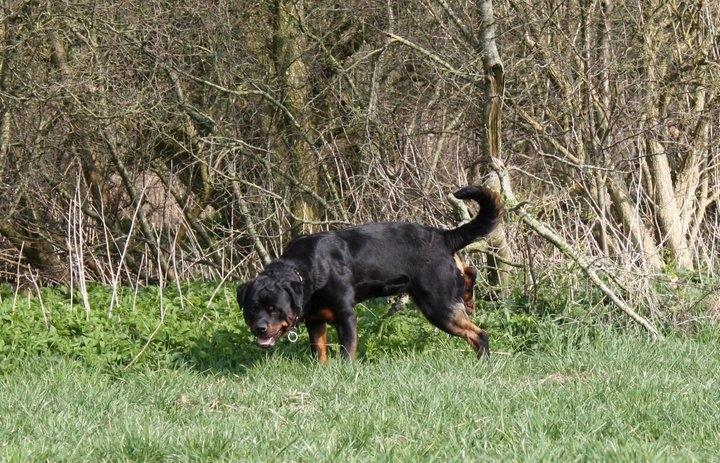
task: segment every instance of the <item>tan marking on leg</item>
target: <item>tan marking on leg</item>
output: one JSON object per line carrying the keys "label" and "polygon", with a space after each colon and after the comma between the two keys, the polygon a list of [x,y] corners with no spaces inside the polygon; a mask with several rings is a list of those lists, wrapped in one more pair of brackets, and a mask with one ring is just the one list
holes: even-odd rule
{"label": "tan marking on leg", "polygon": [[327,349],[327,327],[326,323],[335,324],[336,322],[336,318],[333,309],[326,307],[321,307],[307,316],[306,321],[313,323],[321,324],[321,328],[318,326],[317,330],[311,333],[311,344],[315,350],[319,362],[325,364],[328,358]]}
{"label": "tan marking on leg", "polygon": [[455,264],[464,280],[463,300],[466,313],[470,314],[474,313],[475,309],[474,286],[476,278],[477,270],[473,267],[464,263],[456,253],[453,256]]}
{"label": "tan marking on leg", "polygon": [[467,314],[472,314],[475,310],[474,285],[476,279],[477,271],[473,266],[468,266],[463,269],[464,285],[463,299]]}
{"label": "tan marking on leg", "polygon": [[318,325],[310,334],[311,340],[311,344],[316,354],[318,361],[323,364],[327,362],[327,326],[323,324],[324,325]]}
{"label": "tan marking on leg", "polygon": [[327,328],[328,327],[324,326],[322,332],[318,336],[315,343],[317,351],[318,361],[323,364],[327,362]]}

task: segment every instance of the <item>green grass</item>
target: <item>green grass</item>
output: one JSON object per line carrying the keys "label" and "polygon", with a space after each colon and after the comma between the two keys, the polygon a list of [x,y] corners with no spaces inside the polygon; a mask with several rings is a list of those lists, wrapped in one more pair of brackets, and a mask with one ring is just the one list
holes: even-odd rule
{"label": "green grass", "polygon": [[46,358],[32,360],[0,381],[0,457],[6,461],[72,460],[99,461],[255,461],[288,460],[296,461],[457,460],[462,458],[513,461],[554,461],[575,459],[587,461],[714,460],[720,453],[720,354],[717,343],[672,340],[656,345],[637,337],[611,336],[568,354],[543,353],[496,356],[489,362],[477,362],[466,350],[454,349],[394,357],[386,361],[343,364],[338,360],[323,368],[305,360],[275,354],[237,374],[202,373],[185,368],[155,370],[144,368],[112,373],[70,359]]}
{"label": "green grass", "polygon": [[[489,362],[476,360],[465,343],[436,331],[411,310],[384,321],[381,306],[360,307],[361,359],[351,365],[334,358],[324,367],[311,362],[303,338],[297,345],[284,342],[271,353],[255,348],[232,302],[232,288],[222,288],[208,308],[213,286],[196,285],[183,289],[183,296],[167,290],[162,304],[166,319],[156,332],[160,305],[156,288],[122,294],[122,304],[107,316],[108,290],[92,288],[93,309],[87,321],[82,307],[69,304],[69,295],[60,290],[42,293],[51,328],[47,329],[36,297],[16,299],[0,290],[0,461],[447,461],[488,459],[495,461],[713,461],[720,453],[720,335],[708,329],[695,336],[671,336],[663,343],[651,343],[643,333],[609,324],[571,321],[553,309],[541,317],[526,308],[508,305],[488,307],[475,319],[490,330],[496,352]],[[130,368],[124,369],[150,340],[148,347]]]}

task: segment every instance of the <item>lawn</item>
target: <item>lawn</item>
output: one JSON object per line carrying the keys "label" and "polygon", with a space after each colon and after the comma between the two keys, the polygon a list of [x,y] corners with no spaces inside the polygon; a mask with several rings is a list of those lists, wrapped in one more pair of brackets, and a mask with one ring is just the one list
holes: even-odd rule
{"label": "lawn", "polygon": [[[263,352],[252,345],[234,310],[229,291],[222,290],[214,309],[186,297],[181,305],[166,291],[161,328],[144,314],[161,307],[137,302],[159,299],[155,291],[125,296],[111,317],[99,310],[86,319],[84,311],[63,301],[66,296],[43,293],[50,330],[36,310],[37,297],[13,301],[5,294],[0,304],[4,365],[0,383],[0,461],[446,461],[490,459],[496,461],[641,461],[714,460],[720,453],[720,336],[670,336],[662,343],[652,343],[640,332],[608,326],[559,328],[545,340],[538,333],[544,322],[533,325],[523,316],[521,326],[534,325],[510,336],[490,330],[497,343],[490,361],[477,361],[464,343],[437,332],[410,310],[385,321],[375,314],[383,307],[361,308],[361,360],[349,365],[334,358],[326,367],[311,362],[305,345],[284,343],[275,351]],[[109,295],[102,289],[93,302],[101,306]],[[490,315],[478,321],[499,331]],[[507,331],[518,331],[505,314]]]}

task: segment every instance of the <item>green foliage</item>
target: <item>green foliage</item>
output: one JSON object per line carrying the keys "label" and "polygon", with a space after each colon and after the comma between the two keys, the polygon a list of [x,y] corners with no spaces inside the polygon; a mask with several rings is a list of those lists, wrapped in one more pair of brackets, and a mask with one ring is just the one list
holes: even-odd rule
{"label": "green foliage", "polygon": [[[6,371],[22,364],[25,358],[41,354],[60,355],[81,360],[87,364],[111,369],[124,367],[131,363],[156,368],[164,368],[187,365],[198,370],[237,372],[275,355],[309,361],[307,335],[301,327],[299,340],[295,345],[284,339],[271,351],[263,351],[255,345],[235,301],[234,285],[214,285],[207,282],[162,288],[153,286],[134,291],[130,288],[120,288],[113,303],[112,290],[98,285],[91,285],[88,290],[89,308],[87,312],[77,291],[71,295],[68,288],[42,289],[40,296],[32,292],[15,295],[12,287],[0,287],[0,371]],[[474,321],[490,333],[492,350],[508,353],[544,350],[563,351],[589,344],[608,331],[633,332],[638,328],[626,325],[623,317],[610,317],[601,295],[591,288],[581,291],[569,281],[560,281],[553,285],[538,285],[532,294],[516,289],[510,296],[499,301],[479,301]],[[365,362],[371,362],[412,353],[458,350],[470,354],[470,350],[463,340],[451,337],[433,327],[411,306],[392,317],[386,317],[388,306],[383,299],[357,305],[359,324],[359,355]],[[705,333],[711,339],[716,327],[706,322],[707,330],[695,329],[696,334]],[[336,342],[334,330],[330,330],[330,343]],[[331,344],[331,354],[338,355],[337,346]]]}
{"label": "green foliage", "polygon": [[[32,293],[15,296],[10,288],[0,289],[0,369],[7,370],[22,363],[22,358],[42,354],[56,354],[82,360],[91,365],[107,367],[124,367],[132,362],[157,368],[187,364],[199,370],[237,371],[265,359],[269,354],[256,347],[236,304],[233,286],[195,283],[176,288],[145,287],[136,292],[129,288],[120,288],[113,304],[111,289],[97,285],[89,286],[88,295],[90,309],[86,312],[78,291],[71,296],[68,288],[42,289],[40,297]],[[577,324],[565,323],[568,302],[554,294],[553,300],[536,297],[531,305],[522,294],[498,303],[480,302],[475,321],[491,333],[492,348],[512,352],[542,348],[553,340],[561,343],[576,341]],[[409,308],[392,317],[386,317],[387,305],[383,299],[357,306],[359,318],[359,350],[361,357],[368,361],[415,352],[455,349],[470,352],[463,340],[450,337],[432,326],[416,310]],[[299,342],[293,345],[284,339],[274,350],[274,354],[304,359],[308,357],[307,334],[301,328]],[[587,325],[581,330],[585,338],[603,326]],[[331,329],[331,343],[337,340]]]}
{"label": "green foliage", "polygon": [[[72,297],[66,288],[42,290],[40,297],[29,294],[19,297],[14,305],[12,296],[4,295],[0,309],[0,337],[5,354],[1,365],[6,368],[16,362],[18,356],[30,356],[43,353],[58,354],[81,359],[93,365],[110,366],[123,366],[128,364],[145,348],[136,362],[161,367],[188,361],[201,365],[208,360],[237,364],[248,361],[249,334],[245,328],[234,300],[232,288],[223,287],[214,294],[213,302],[208,304],[216,287],[206,284],[193,284],[180,288],[165,288],[161,295],[158,287],[143,288],[136,294],[128,288],[122,288],[111,311],[112,292],[108,289],[94,284],[88,291],[90,310],[86,312],[78,293]],[[43,306],[48,323],[43,316]]]}

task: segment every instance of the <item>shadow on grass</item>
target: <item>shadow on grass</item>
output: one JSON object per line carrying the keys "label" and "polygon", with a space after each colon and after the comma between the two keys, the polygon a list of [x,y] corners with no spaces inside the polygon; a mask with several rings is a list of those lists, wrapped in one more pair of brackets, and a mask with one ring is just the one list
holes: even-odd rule
{"label": "shadow on grass", "polygon": [[291,343],[284,339],[279,342],[277,346],[269,350],[261,349],[248,334],[235,332],[224,329],[220,329],[194,339],[183,352],[178,353],[178,364],[202,373],[244,375],[250,370],[265,362],[272,356],[280,356],[291,359],[312,361],[306,339],[301,339],[295,343]]}
{"label": "shadow on grass", "polygon": [[[178,364],[202,373],[242,375],[273,358],[278,357],[302,363],[312,364],[316,362],[310,351],[308,336],[303,325],[298,327],[299,339],[293,344],[284,336],[272,349],[264,350],[256,345],[254,339],[245,328],[237,331],[225,328],[221,328],[195,338],[192,342],[187,343],[178,355]],[[405,356],[410,353],[421,352],[449,336],[438,331],[416,311],[409,308],[391,317],[385,317],[388,308],[379,304],[372,307],[361,305],[357,306],[359,339],[358,346],[358,360],[362,362],[375,362],[391,356]],[[328,326],[329,357],[340,358],[340,348],[334,327]]]}

